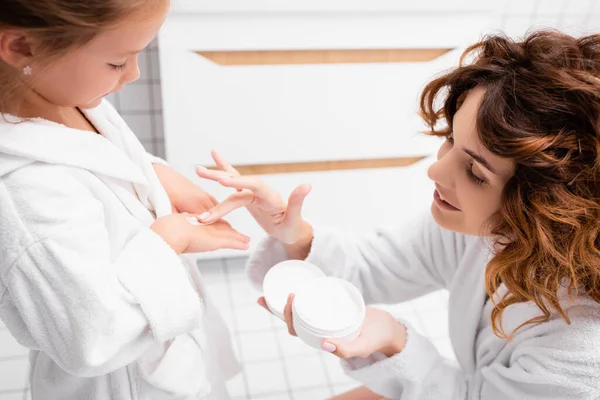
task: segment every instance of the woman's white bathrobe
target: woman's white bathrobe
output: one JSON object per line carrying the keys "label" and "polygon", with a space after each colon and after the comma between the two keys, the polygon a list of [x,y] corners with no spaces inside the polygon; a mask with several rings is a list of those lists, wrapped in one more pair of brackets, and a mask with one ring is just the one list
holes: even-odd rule
{"label": "woman's white bathrobe", "polygon": [[152,159],[119,115],[107,102],[85,113],[102,134],[76,130],[44,120],[33,120],[14,124],[15,118],[0,119],[0,316],[17,341],[31,350],[31,388],[34,400],[100,400],[227,399],[223,381],[240,370],[230,347],[229,334],[217,312],[206,299],[199,274],[193,262],[177,255],[150,227],[155,217],[171,213],[170,202],[151,165]]}
{"label": "woman's white bathrobe", "polygon": [[[320,266],[327,274],[347,279],[360,289],[368,303],[399,303],[442,288],[449,289],[449,333],[459,366],[440,356],[434,346],[407,324],[408,334],[406,346],[402,352],[390,358],[377,353],[368,359],[353,358],[343,363],[347,373],[373,390],[392,399],[415,400],[534,400],[600,400],[600,305],[583,296],[572,301],[562,292],[561,301],[571,321],[570,327],[560,316],[553,316],[549,322],[527,326],[518,331],[511,343],[493,335],[490,319],[492,304],[487,297],[484,284],[484,269],[492,254],[483,239],[443,230],[429,216],[401,229],[382,231],[363,237],[352,236],[344,232],[317,228],[308,261]],[[248,272],[254,283],[260,283],[268,269],[276,263],[289,258],[280,243],[267,238],[249,261]],[[541,314],[534,304],[519,304],[508,307],[504,313],[503,326],[508,333],[527,320]],[[506,293],[504,286],[497,294]]]}

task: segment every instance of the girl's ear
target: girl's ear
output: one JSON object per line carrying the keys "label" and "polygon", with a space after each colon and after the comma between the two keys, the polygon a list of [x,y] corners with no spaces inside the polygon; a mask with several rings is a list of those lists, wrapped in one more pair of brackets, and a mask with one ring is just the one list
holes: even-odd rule
{"label": "girl's ear", "polygon": [[17,30],[0,30],[0,59],[9,65],[17,69],[21,69],[28,65],[32,61],[33,57],[28,37],[24,32]]}

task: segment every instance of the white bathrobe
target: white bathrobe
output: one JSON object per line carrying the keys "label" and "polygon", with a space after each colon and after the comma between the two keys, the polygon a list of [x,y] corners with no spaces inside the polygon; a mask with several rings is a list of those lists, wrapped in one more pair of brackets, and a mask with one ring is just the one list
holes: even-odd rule
{"label": "white bathrobe", "polygon": [[72,129],[44,120],[17,122],[15,118],[0,119],[0,316],[17,341],[31,350],[31,390],[34,400],[104,400],[228,399],[223,382],[240,370],[233,355],[227,330],[213,306],[207,301],[199,273],[192,260],[178,256],[150,227],[156,217],[171,213],[170,202],[150,163],[159,161],[149,156],[118,113],[105,101],[95,109],[86,111],[88,118],[103,135]]}
{"label": "white bathrobe", "polygon": [[[321,267],[327,274],[347,279],[360,289],[368,303],[400,303],[443,288],[449,290],[449,333],[459,366],[440,356],[432,344],[404,321],[408,333],[406,346],[402,352],[390,358],[377,353],[367,359],[354,358],[342,363],[348,375],[390,399],[415,400],[570,400],[600,400],[600,305],[585,296],[570,301],[563,290],[560,294],[561,302],[571,321],[571,326],[556,314],[549,322],[526,326],[517,332],[511,343],[493,335],[490,318],[493,303],[487,297],[484,284],[484,269],[491,256],[488,245],[481,239],[444,230],[437,225],[430,215],[398,230],[384,230],[361,237],[334,230],[316,228],[309,261]],[[249,261],[248,271],[253,282],[260,284],[267,270],[276,263],[288,258],[283,246],[273,239],[266,239]],[[523,322],[542,313],[532,302],[508,307],[504,312],[503,327],[509,333]],[[497,294],[506,293],[503,285]]]}

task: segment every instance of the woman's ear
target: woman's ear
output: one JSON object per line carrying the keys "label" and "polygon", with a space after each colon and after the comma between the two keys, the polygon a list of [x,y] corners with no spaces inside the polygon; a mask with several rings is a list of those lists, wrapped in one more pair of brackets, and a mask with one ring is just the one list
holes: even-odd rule
{"label": "woman's ear", "polygon": [[33,57],[28,37],[24,32],[17,30],[0,30],[0,59],[17,69],[23,68],[31,62]]}

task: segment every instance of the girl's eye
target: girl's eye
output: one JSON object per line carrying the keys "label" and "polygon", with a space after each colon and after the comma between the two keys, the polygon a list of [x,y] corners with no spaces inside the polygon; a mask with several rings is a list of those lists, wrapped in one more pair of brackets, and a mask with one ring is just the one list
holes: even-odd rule
{"label": "girl's eye", "polygon": [[466,171],[468,176],[474,183],[478,185],[482,185],[486,183],[486,180],[480,178],[473,173],[473,163],[469,163],[471,164],[467,164]]}
{"label": "girl's eye", "polygon": [[115,70],[121,70],[125,69],[126,65],[126,63],[122,63],[124,64],[117,65],[113,64],[109,64],[110,67]]}
{"label": "girl's eye", "polygon": [[454,144],[454,138],[453,133],[449,133],[446,137],[446,141],[451,144]]}

